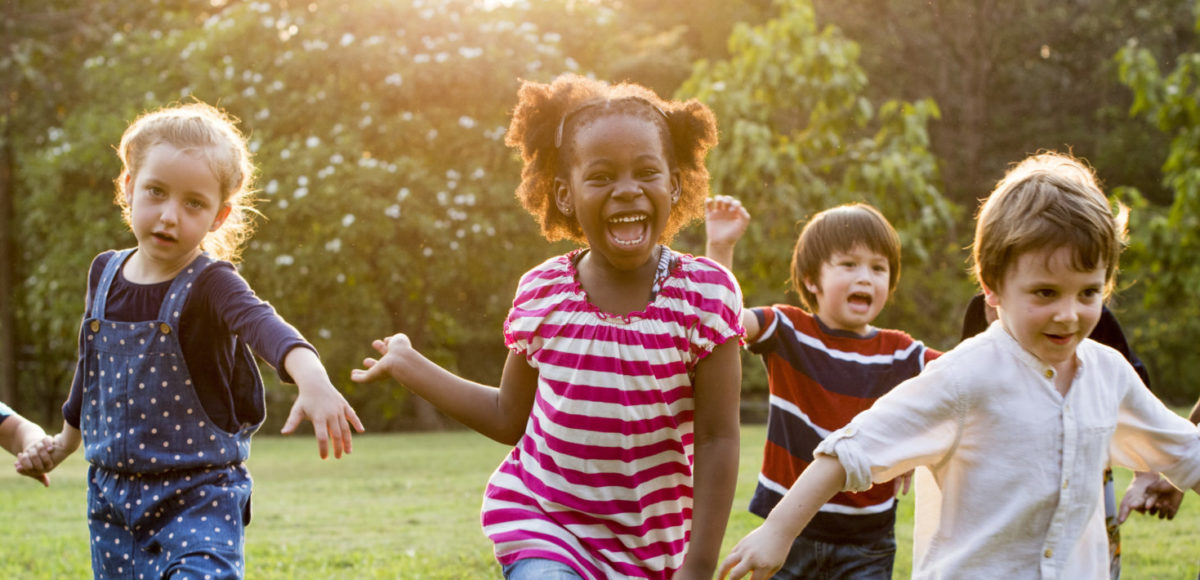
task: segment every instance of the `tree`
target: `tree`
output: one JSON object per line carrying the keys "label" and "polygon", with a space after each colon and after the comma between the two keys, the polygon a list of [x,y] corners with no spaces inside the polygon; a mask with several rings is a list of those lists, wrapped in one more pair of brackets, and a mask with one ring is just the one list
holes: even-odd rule
{"label": "tree", "polygon": [[[1195,384],[1200,378],[1200,371],[1194,365],[1196,344],[1200,337],[1200,266],[1195,258],[1200,252],[1200,89],[1200,52],[1186,52],[1174,57],[1175,69],[1164,76],[1154,54],[1136,41],[1131,41],[1116,54],[1121,79],[1133,92],[1133,102],[1130,112],[1150,123],[1171,139],[1169,150],[1162,167],[1163,185],[1174,193],[1174,201],[1166,211],[1157,210],[1144,203],[1136,192],[1129,192],[1135,204],[1135,238],[1128,253],[1132,259],[1126,279],[1137,279],[1142,309],[1133,328],[1133,342],[1153,372],[1156,392],[1181,404],[1192,402],[1196,395]],[[1196,25],[1200,31],[1200,9],[1198,5]]]}
{"label": "tree", "polygon": [[799,220],[838,204],[861,200],[877,207],[898,228],[904,249],[902,288],[880,323],[902,327],[925,339],[942,344],[958,332],[947,319],[932,319],[922,313],[954,311],[969,295],[953,243],[959,210],[938,192],[936,160],[930,152],[926,125],[939,114],[932,100],[909,102],[890,100],[877,107],[864,95],[868,78],[858,63],[859,48],[833,27],[817,28],[811,4],[805,0],[782,1],[780,15],[761,26],[738,25],[730,39],[730,59],[717,62],[701,62],[679,92],[710,104],[720,121],[722,142],[708,157],[714,191],[740,197],[756,220],[744,240],[737,272],[749,305],[782,301]]}

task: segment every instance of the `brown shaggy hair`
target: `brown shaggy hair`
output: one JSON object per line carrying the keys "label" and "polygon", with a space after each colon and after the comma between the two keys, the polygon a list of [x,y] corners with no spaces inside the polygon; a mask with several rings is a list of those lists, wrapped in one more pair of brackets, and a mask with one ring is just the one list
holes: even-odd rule
{"label": "brown shaggy hair", "polygon": [[846,253],[861,245],[886,258],[889,265],[889,296],[895,290],[901,272],[901,241],[895,229],[877,209],[864,203],[850,203],[819,212],[805,225],[795,245],[791,269],[791,284],[809,311],[815,313],[819,311],[816,295],[808,289],[805,279],[819,286],[821,266],[830,261],[835,253]]}
{"label": "brown shaggy hair", "polygon": [[651,121],[659,127],[670,169],[680,171],[680,198],[672,210],[662,242],[669,242],[684,225],[704,216],[704,204],[709,192],[709,175],[705,164],[706,152],[718,143],[716,118],[707,106],[693,99],[682,102],[663,100],[650,89],[634,83],[610,84],[573,74],[558,76],[549,84],[524,81],[519,91],[517,104],[505,140],[507,145],[520,150],[523,162],[522,179],[516,193],[524,208],[538,220],[544,237],[550,241],[569,239],[586,244],[582,229],[574,217],[562,214],[554,201],[555,179],[566,176],[573,160],[575,132],[602,117],[615,114],[632,115]]}
{"label": "brown shaggy hair", "polygon": [[1045,152],[1028,157],[1010,170],[998,184],[979,210],[972,254],[974,273],[981,285],[999,292],[1009,270],[1025,252],[1069,247],[1073,252],[1073,267],[1081,271],[1092,270],[1103,264],[1106,271],[1105,295],[1109,294],[1114,286],[1120,255],[1125,245],[1128,208],[1118,203],[1116,215],[1103,192],[1092,169],[1083,162],[1068,154]]}

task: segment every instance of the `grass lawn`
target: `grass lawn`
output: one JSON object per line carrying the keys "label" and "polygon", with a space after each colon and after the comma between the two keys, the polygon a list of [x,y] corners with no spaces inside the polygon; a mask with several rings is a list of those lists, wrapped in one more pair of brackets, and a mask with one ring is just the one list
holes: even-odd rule
{"label": "grass lawn", "polygon": [[[479,507],[485,480],[509,449],[472,432],[369,435],[355,437],[355,454],[339,461],[319,461],[312,437],[257,437],[249,465],[255,480],[252,524],[246,529],[248,578],[385,578],[428,579],[499,578],[499,569],[479,525]],[[6,468],[0,477],[0,578],[87,578],[91,576],[85,512],[85,464],[79,452],[52,474],[53,487],[46,489]],[[1135,516],[1122,528],[1125,578],[1196,579],[1200,554],[1200,498],[1190,493],[1173,522]],[[737,496],[724,547],[727,551],[760,520],[745,511],[755,480],[765,429],[760,425],[745,426]],[[911,495],[901,503],[896,578],[908,578],[911,562]],[[1129,473],[1118,470],[1118,490],[1127,485]]]}

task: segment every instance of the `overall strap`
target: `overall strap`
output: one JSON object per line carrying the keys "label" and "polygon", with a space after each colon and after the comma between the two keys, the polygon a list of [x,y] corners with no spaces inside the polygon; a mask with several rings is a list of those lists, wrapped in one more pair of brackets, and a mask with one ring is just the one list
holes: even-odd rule
{"label": "overall strap", "polygon": [[182,310],[185,302],[194,282],[203,270],[214,261],[207,253],[201,253],[198,257],[174,278],[161,305],[159,313],[158,320],[167,322],[175,331],[179,330],[178,326]]}
{"label": "overall strap", "polygon": [[91,317],[104,320],[107,297],[113,281],[127,259],[132,255],[134,248],[129,248],[115,253],[110,259],[103,270],[92,300]]}

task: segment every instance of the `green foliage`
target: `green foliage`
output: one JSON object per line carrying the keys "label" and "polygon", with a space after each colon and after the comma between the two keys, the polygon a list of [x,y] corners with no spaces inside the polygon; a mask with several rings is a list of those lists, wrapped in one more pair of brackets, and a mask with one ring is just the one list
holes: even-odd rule
{"label": "green foliage", "polygon": [[[1200,264],[1195,259],[1200,253],[1200,104],[1200,53],[1188,52],[1175,57],[1175,69],[1164,76],[1160,71],[1156,57],[1148,50],[1132,41],[1116,55],[1122,81],[1135,93],[1131,113],[1140,116],[1171,138],[1169,152],[1162,168],[1164,185],[1174,192],[1174,201],[1167,211],[1148,210],[1143,203],[1134,206],[1143,212],[1133,224],[1138,235],[1130,249],[1131,259],[1126,273],[1143,282],[1139,288],[1144,312],[1133,331],[1133,342],[1152,371],[1156,392],[1181,403],[1193,401],[1196,392],[1194,386],[1200,379],[1200,371],[1194,363],[1196,341],[1200,334]],[[1135,204],[1141,197],[1133,196]]]}
{"label": "green foliage", "polygon": [[730,59],[717,62],[700,62],[679,95],[697,98],[713,107],[721,126],[722,142],[708,159],[715,192],[739,197],[752,215],[752,226],[739,246],[739,263],[735,266],[749,305],[783,302],[799,223],[822,209],[859,200],[878,207],[900,232],[904,249],[904,268],[897,296],[881,324],[902,328],[936,345],[946,345],[957,333],[957,320],[929,318],[928,312],[956,312],[971,294],[956,257],[954,224],[962,212],[939,193],[936,160],[930,151],[926,125],[939,114],[931,99],[912,102],[888,101],[877,107],[864,94],[868,79],[858,63],[859,47],[833,27],[817,28],[811,4],[806,0],[780,2],[780,15],[760,27],[738,25],[730,39]]}
{"label": "green foliage", "polygon": [[[114,33],[83,62],[80,97],[44,142],[21,151],[20,242],[23,343],[38,349],[23,383],[44,386],[46,399],[61,402],[71,375],[85,273],[90,257],[104,249],[134,244],[110,200],[119,166],[112,149],[127,124],[141,112],[193,97],[222,106],[241,119],[260,168],[258,232],[244,254],[241,270],[253,287],[317,346],[332,377],[373,426],[403,426],[404,390],[378,386],[359,389],[346,378],[371,353],[370,340],[403,330],[430,357],[462,375],[495,383],[505,356],[500,328],[519,275],[557,250],[540,239],[535,224],[512,199],[520,163],[502,141],[521,78],[546,79],[579,66],[560,53],[561,35],[527,22],[528,5],[488,11],[469,1],[399,3],[381,0],[337,3],[240,2],[203,9],[187,4],[160,7],[156,15]],[[271,428],[282,421],[295,391],[272,388]],[[587,26],[589,13],[580,13],[572,26]]]}

